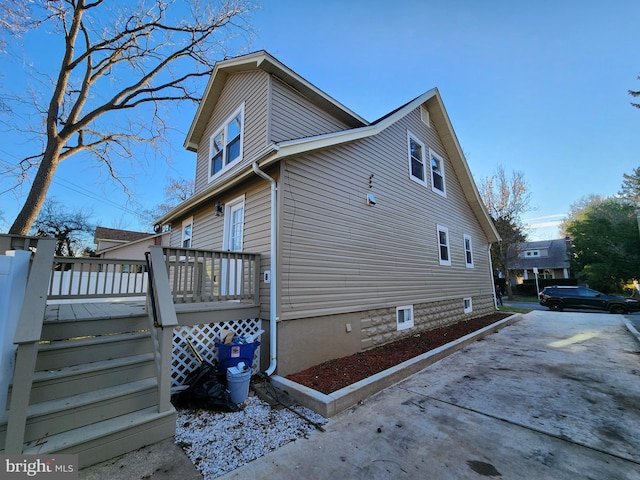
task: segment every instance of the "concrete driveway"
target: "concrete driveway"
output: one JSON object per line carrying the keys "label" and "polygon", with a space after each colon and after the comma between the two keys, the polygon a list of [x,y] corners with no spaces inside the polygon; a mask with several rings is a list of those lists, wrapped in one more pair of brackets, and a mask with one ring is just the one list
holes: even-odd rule
{"label": "concrete driveway", "polygon": [[338,478],[361,479],[472,479],[491,478],[514,479],[640,479],[640,347],[624,326],[621,316],[608,314],[532,311],[520,321],[481,341],[477,342],[374,396],[356,407],[331,418],[325,432],[316,432],[307,439],[297,441],[220,478],[229,479],[319,479]]}

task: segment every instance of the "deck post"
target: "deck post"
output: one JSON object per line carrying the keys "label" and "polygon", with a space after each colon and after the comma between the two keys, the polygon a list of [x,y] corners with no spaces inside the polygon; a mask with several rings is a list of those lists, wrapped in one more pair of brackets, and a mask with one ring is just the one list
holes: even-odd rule
{"label": "deck post", "polygon": [[7,454],[22,454],[27,415],[38,350],[38,341],[40,340],[46,307],[47,295],[55,250],[55,239],[39,239],[36,252],[33,258],[24,297],[30,300],[23,303],[14,339],[14,343],[18,344],[10,406],[8,417],[5,450]]}

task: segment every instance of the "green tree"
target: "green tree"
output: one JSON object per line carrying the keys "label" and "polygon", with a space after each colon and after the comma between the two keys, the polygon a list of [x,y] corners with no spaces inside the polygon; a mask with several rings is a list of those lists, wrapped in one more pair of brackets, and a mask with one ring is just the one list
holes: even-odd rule
{"label": "green tree", "polygon": [[571,252],[571,269],[579,280],[588,283],[591,287],[606,293],[622,291],[623,285],[638,277],[640,270],[640,241],[635,206],[624,200],[613,198],[607,198],[602,200],[589,202],[582,209],[573,208],[569,218],[563,226],[565,233],[571,237],[573,246]]}
{"label": "green tree", "polygon": [[503,167],[499,165],[494,175],[483,179],[479,185],[480,194],[484,204],[501,238],[500,242],[494,243],[491,248],[491,255],[493,267],[506,279],[507,294],[510,299],[513,295],[508,273],[510,266],[519,254],[519,245],[526,240],[521,217],[528,209],[530,197],[529,190],[523,172],[514,171],[509,177]]}
{"label": "green tree", "polygon": [[[127,192],[126,183],[119,175],[119,160],[138,158],[133,148],[141,142],[156,145],[166,137],[166,105],[187,101],[199,102],[204,82],[208,79],[217,59],[227,57],[227,48],[234,33],[246,34],[249,28],[244,17],[255,7],[250,0],[224,0],[217,2],[177,0],[141,0],[137,2],[96,0],[37,0],[31,1],[3,0],[2,9],[15,15],[0,24],[0,33],[29,35],[36,26],[39,32],[46,28],[51,35],[46,46],[49,56],[60,57],[54,72],[38,71],[34,74],[42,81],[40,90],[25,94],[25,85],[16,85],[15,97],[23,108],[31,107],[31,111],[20,116],[11,116],[8,121],[14,123],[12,131],[21,132],[21,142],[43,146],[16,164],[15,175],[18,182],[28,178],[32,169],[36,171],[24,204],[8,232],[15,234],[26,234],[41,210],[49,187],[60,162],[79,155],[97,160]],[[31,120],[39,117],[38,128],[16,124],[23,118]]]}
{"label": "green tree", "polygon": [[620,196],[640,207],[640,167],[636,167],[631,174],[623,173],[623,181],[621,189],[619,193]]}
{"label": "green tree", "polygon": [[73,257],[82,252],[90,250],[89,245],[91,236],[89,235],[95,230],[95,226],[89,220],[91,214],[81,211],[69,211],[55,199],[48,199],[45,203],[31,230],[32,235],[40,237],[47,237],[56,239],[55,255]]}

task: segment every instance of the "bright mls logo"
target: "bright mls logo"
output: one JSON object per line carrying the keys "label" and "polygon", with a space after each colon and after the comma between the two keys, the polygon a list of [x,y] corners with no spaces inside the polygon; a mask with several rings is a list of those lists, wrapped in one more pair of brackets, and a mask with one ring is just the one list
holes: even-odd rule
{"label": "bright mls logo", "polygon": [[4,480],[33,479],[64,480],[74,480],[78,478],[78,455],[55,455],[51,456],[43,455],[0,455],[0,479]]}

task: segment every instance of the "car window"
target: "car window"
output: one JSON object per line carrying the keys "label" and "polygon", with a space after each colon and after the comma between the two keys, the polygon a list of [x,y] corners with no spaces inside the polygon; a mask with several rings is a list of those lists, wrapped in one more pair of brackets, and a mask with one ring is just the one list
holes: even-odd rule
{"label": "car window", "polygon": [[556,289],[555,294],[555,295],[564,296],[575,297],[580,295],[578,294],[577,289],[569,288],[563,288],[559,289]]}
{"label": "car window", "polygon": [[579,295],[583,297],[595,298],[597,296],[597,292],[594,291],[589,289],[580,288],[579,291]]}

